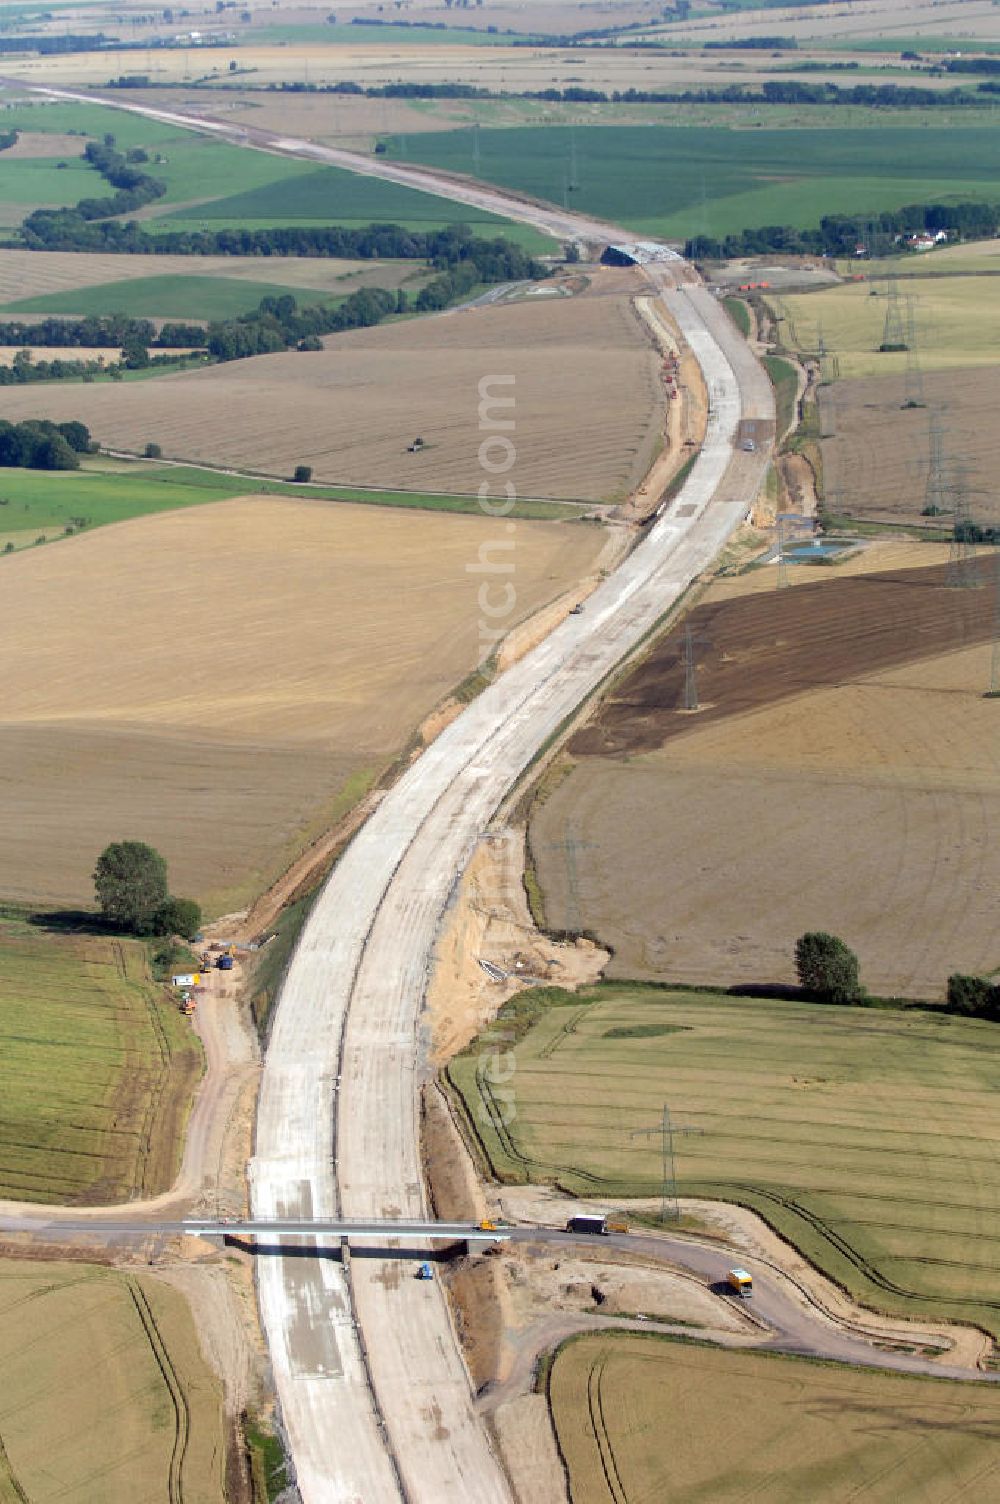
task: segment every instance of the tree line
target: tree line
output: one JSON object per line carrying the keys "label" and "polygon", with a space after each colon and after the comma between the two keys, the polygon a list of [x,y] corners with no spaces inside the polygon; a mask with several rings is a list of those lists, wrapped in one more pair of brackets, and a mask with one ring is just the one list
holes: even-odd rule
{"label": "tree line", "polygon": [[110,185],[118,190],[113,196],[105,198],[84,198],[75,205],[74,212],[85,220],[101,219],[135,210],[163,196],[168,191],[165,183],[140,170],[138,164],[148,161],[148,155],[140,148],[133,148],[125,155],[116,149],[113,136],[108,134],[102,143],[90,141],[84,149],[83,159],[99,173]]}
{"label": "tree line", "polygon": [[[0,365],[0,387],[34,383],[67,380],[81,380],[91,383],[97,376],[108,376],[114,380],[121,379],[123,371],[144,369],[151,366],[169,368],[183,365],[186,358],[163,353],[151,357],[146,346],[136,339],[123,345],[120,360],[109,364],[96,360],[55,358],[51,360],[35,360],[30,349],[23,347],[17,351],[10,366]],[[199,330],[199,344],[204,345],[204,330]]]}
{"label": "tree line", "polygon": [[86,424],[73,420],[56,424],[47,420],[27,420],[15,423],[0,419],[0,466],[55,471],[79,469],[79,454],[92,452],[96,448]]}
{"label": "tree line", "polygon": [[42,56],[83,51],[93,51],[104,48],[111,40],[102,33],[90,34],[67,34],[58,35],[0,35],[0,53],[36,53]]}
{"label": "tree line", "polygon": [[[758,89],[739,84],[722,87],[678,90],[633,88],[610,91],[579,85],[522,91],[493,90],[461,83],[394,83],[364,86],[349,80],[326,85],[300,81],[269,84],[264,92],[344,94],[374,98],[430,99],[525,99],[556,103],[649,104],[782,104],[855,107],[882,109],[982,107],[992,102],[983,96],[996,92],[990,84],[979,84],[975,92],[965,88],[937,90],[917,85],[860,83],[844,86],[830,82],[811,83],[799,80],[769,80]],[[111,83],[118,87],[148,87],[149,77],[141,76],[131,80],[124,77]],[[832,64],[837,71],[857,69],[857,63]]]}
{"label": "tree line", "polygon": [[425,231],[412,230],[393,223],[375,223],[355,228],[332,225],[302,225],[210,230],[151,232],[138,222],[113,219],[95,223],[83,218],[75,208],[32,211],[21,225],[21,239],[25,248],[46,251],[79,251],[150,255],[308,256],[338,259],[384,259],[425,260],[438,270],[445,270],[470,256],[504,263],[506,269],[498,280],[516,280],[540,274],[538,267],[519,247],[499,237],[489,240],[474,237],[468,227],[461,224]]}
{"label": "tree line", "polygon": [[49,317],[37,323],[29,323],[18,320],[0,320],[0,345],[57,348],[90,347],[97,348],[118,348],[133,343],[163,349],[171,349],[202,345],[204,341],[204,328],[203,324],[167,323],[158,332],[151,321],[119,314],[71,319]]}
{"label": "tree line", "polygon": [[[260,92],[273,92],[348,95],[377,99],[524,99],[558,103],[651,104],[785,104],[884,109],[982,107],[992,103],[988,96],[997,93],[995,84],[979,83],[975,91],[960,87],[936,90],[918,85],[861,83],[848,86],[826,81],[811,83],[800,80],[770,80],[757,89],[738,84],[723,87],[677,90],[646,90],[633,88],[610,91],[578,85],[521,91],[496,90],[460,83],[403,82],[364,86],[350,80],[328,85],[302,81],[273,82]],[[123,75],[108,81],[108,88],[147,88],[152,84],[148,75]],[[803,71],[856,71],[857,62],[838,64],[802,64]],[[996,70],[978,67],[961,70],[950,66],[929,72],[992,72]]]}
{"label": "tree line", "polygon": [[318,305],[300,307],[292,294],[265,297],[252,313],[210,324],[204,340],[212,357],[224,361],[296,348],[303,351],[321,349],[320,337],[354,328],[375,326],[389,317],[413,311],[420,313],[442,310],[480,285],[539,277],[544,270],[518,248],[502,240],[491,242],[468,238],[455,248],[455,260],[422,288],[412,303],[405,290],[364,289],[354,292],[335,308]]}
{"label": "tree line", "polygon": [[905,250],[896,238],[926,232],[948,231],[949,238],[957,240],[991,238],[997,234],[1000,223],[1000,205],[972,202],[953,204],[931,203],[911,205],[870,215],[825,215],[818,227],[764,226],[750,228],[719,238],[699,234],[685,242],[684,255],[693,260],[738,258],[775,252],[803,255],[853,256],[861,244],[872,257]]}

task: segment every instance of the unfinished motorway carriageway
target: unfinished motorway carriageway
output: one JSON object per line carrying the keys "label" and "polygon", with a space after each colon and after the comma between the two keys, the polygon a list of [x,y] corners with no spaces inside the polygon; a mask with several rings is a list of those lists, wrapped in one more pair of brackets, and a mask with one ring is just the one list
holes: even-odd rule
{"label": "unfinished motorway carriageway", "polygon": [[[769,442],[746,454],[736,444],[741,419],[759,419],[758,433],[773,433],[774,408],[770,383],[726,315],[684,262],[664,248],[665,259],[645,272],[701,366],[711,405],[705,440],[681,492],[636,548],[590,597],[585,613],[570,617],[478,697],[412,764],[351,842],[311,912],[281,991],[263,1073],[250,1185],[255,1219],[425,1220],[427,1213],[419,1146],[418,1095],[425,1062],[420,1016],[436,935],[449,895],[498,805],[544,746],[682,596],[746,516],[769,464]],[[503,1467],[479,1418],[441,1284],[389,1277],[381,1261],[306,1259],[271,1258],[257,1265],[260,1302],[284,1421],[303,1504],[441,1504],[509,1504],[511,1493]],[[125,100],[51,90],[51,97],[78,97],[174,122],[255,148],[389,178],[587,243],[628,240],[624,230],[422,168],[408,168],[179,111],[154,110]]]}

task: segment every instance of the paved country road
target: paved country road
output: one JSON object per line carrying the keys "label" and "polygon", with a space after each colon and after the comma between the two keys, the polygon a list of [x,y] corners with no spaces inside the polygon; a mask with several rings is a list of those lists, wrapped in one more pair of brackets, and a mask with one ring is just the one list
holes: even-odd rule
{"label": "paved country road", "polygon": [[[650,271],[657,288],[699,362],[711,401],[706,439],[681,494],[628,558],[601,584],[579,616],[571,617],[475,700],[411,766],[349,845],[311,912],[282,988],[264,1068],[251,1173],[252,1203],[258,1217],[423,1218],[427,1213],[419,1150],[420,1015],[438,927],[449,895],[497,806],[544,745],[708,566],[745,515],[765,473],[770,445],[762,442],[751,455],[733,447],[741,420],[775,421],[770,384],[719,305],[679,259]],[[258,1264],[260,1301],[285,1425],[304,1504],[386,1504],[397,1498],[412,1504],[508,1504],[507,1478],[477,1414],[447,1302],[438,1281],[416,1281],[398,1261],[274,1258]],[[625,231],[423,169],[409,169],[302,141],[128,103],[118,98],[101,102],[257,146],[393,179],[536,225],[565,238],[631,239]],[[51,89],[53,98],[102,99]],[[514,524],[496,519],[500,543]]]}

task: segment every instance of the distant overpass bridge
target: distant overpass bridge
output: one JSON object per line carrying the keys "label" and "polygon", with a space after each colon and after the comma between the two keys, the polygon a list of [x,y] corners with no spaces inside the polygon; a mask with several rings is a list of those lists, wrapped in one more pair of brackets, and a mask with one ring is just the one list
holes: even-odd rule
{"label": "distant overpass bridge", "polygon": [[408,1221],[381,1219],[362,1221],[319,1219],[263,1219],[247,1218],[187,1219],[173,1222],[123,1217],[55,1217],[30,1214],[16,1217],[0,1217],[0,1232],[19,1232],[56,1237],[91,1235],[107,1239],[132,1236],[240,1237],[270,1243],[287,1239],[313,1239],[375,1243],[381,1248],[396,1242],[477,1242],[492,1244],[508,1241],[516,1233],[523,1237],[528,1230],[502,1226],[488,1229],[478,1224],[432,1220]]}

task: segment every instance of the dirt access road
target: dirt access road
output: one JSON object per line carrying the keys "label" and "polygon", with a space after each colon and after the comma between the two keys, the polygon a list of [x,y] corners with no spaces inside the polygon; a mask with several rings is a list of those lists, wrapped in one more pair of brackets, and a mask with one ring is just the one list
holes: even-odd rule
{"label": "dirt access road", "polygon": [[[743,421],[775,422],[771,385],[715,299],[693,281],[691,269],[667,251],[650,278],[702,368],[711,405],[705,443],[681,493],[636,549],[591,596],[583,613],[566,621],[466,709],[408,770],[349,846],[310,916],[283,987],[263,1073],[251,1182],[258,1217],[425,1217],[419,1146],[418,1087],[424,1057],[419,1018],[436,935],[450,891],[498,804],[543,745],[711,562],[745,516],[765,473],[770,448],[762,442],[753,455],[733,453]],[[274,1258],[259,1266],[259,1296],[283,1413],[304,1504],[362,1499],[424,1501],[460,1496],[471,1504],[507,1504],[510,1486],[478,1419],[446,1299],[437,1281],[416,1281],[397,1263]],[[109,104],[285,153],[383,176],[482,206],[574,240],[629,238],[612,228],[431,173],[410,171],[317,146],[109,100]],[[56,98],[94,98],[44,90]]]}

